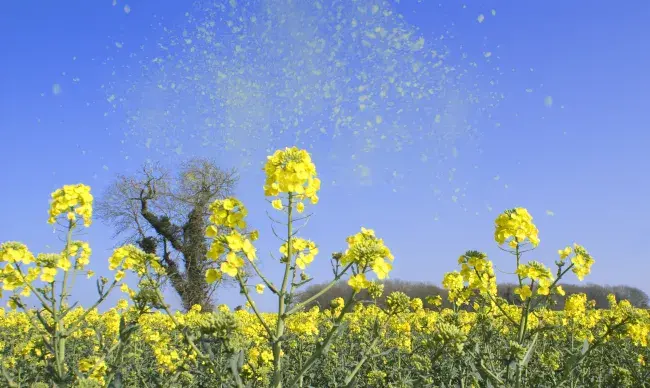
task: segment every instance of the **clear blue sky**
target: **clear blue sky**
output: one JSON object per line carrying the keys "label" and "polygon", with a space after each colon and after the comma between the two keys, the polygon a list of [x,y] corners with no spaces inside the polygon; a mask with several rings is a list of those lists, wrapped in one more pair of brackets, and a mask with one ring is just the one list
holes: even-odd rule
{"label": "clear blue sky", "polygon": [[[457,2],[356,2],[361,7],[337,15],[327,0],[319,7],[296,10],[276,1],[273,17],[260,12],[262,2],[233,8],[226,1],[223,12],[211,15],[184,2],[120,1],[22,2],[4,3],[0,17],[2,68],[0,75],[0,215],[0,241],[22,240],[35,252],[59,251],[61,242],[46,223],[49,193],[64,184],[87,182],[98,196],[115,174],[133,172],[146,158],[172,164],[193,155],[217,157],[223,167],[242,167],[237,194],[250,207],[250,222],[263,234],[258,246],[263,265],[276,280],[281,274],[265,252],[278,250],[266,218],[260,167],[267,149],[296,144],[310,149],[324,184],[313,217],[303,235],[320,243],[322,253],[308,271],[320,282],[329,279],[329,253],[345,248],[345,238],[363,226],[374,228],[396,255],[392,278],[440,283],[443,273],[455,269],[456,257],[470,248],[487,252],[500,270],[512,271],[512,260],[497,249],[493,240],[493,222],[499,211],[516,206],[528,207],[540,231],[541,247],[527,257],[552,264],[558,249],[577,241],[597,259],[587,283],[632,285],[650,293],[650,258],[642,244],[650,233],[649,136],[645,106],[650,99],[649,2],[628,0],[623,7],[605,1]],[[93,248],[92,268],[100,274],[108,273],[106,260],[114,243],[111,229],[97,220],[85,236]],[[381,34],[375,27],[411,32],[410,43],[423,36],[425,49],[406,54],[385,50],[399,38],[362,37],[367,32]],[[236,33],[216,34],[210,45],[200,39],[202,20],[243,20],[249,29],[240,41]],[[334,99],[320,100],[329,81],[338,88],[330,94],[340,97],[341,117],[350,119],[336,135],[336,117],[323,113]],[[91,301],[95,284],[79,281],[75,294],[84,303]],[[392,75],[407,97],[392,88],[387,99],[378,99],[382,84]],[[329,38],[338,23],[345,34],[359,27],[360,37]],[[235,305],[242,302],[234,289],[223,293],[218,301]],[[315,55],[305,36],[320,35],[323,49]],[[434,97],[412,98],[408,93],[434,88]],[[430,52],[448,52],[437,71]],[[366,94],[377,103],[362,111],[359,105]],[[397,152],[394,148],[399,136],[414,137]],[[220,144],[228,136],[237,142],[225,152]],[[368,143],[380,144],[368,153],[358,149]],[[334,60],[345,60],[345,66],[333,68]],[[263,33],[263,20],[275,27]],[[265,296],[260,303],[269,308],[271,300]],[[342,41],[335,56],[329,54]]]}

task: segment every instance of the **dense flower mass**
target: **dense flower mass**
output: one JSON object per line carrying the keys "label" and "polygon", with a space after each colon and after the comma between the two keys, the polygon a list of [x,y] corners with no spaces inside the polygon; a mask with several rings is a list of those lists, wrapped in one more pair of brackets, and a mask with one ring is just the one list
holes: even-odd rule
{"label": "dense flower mass", "polygon": [[244,219],[248,213],[242,202],[235,198],[228,198],[221,200],[216,200],[209,206],[210,214],[209,220],[213,225],[209,226],[206,232],[206,236],[212,238],[218,234],[217,226],[224,226],[230,228],[234,228],[236,227],[242,229],[246,228],[246,223]]}
{"label": "dense flower mass", "polygon": [[[460,374],[453,372],[471,363],[481,364],[480,355],[473,351],[477,343],[495,359],[508,358],[515,347],[510,341],[518,334],[498,309],[488,314],[422,306],[420,301],[395,292],[387,297],[385,310],[370,305],[360,307],[344,318],[350,330],[340,335],[324,358],[305,379],[305,385],[316,386],[341,385],[350,372],[344,365],[357,364],[375,337],[374,362],[361,365],[357,387],[396,386],[404,374],[415,374],[413,381],[400,386],[413,387],[449,383],[480,386],[480,380],[472,373]],[[243,350],[242,379],[253,387],[268,387],[274,355],[263,337],[264,329],[253,312],[246,310],[232,312],[227,306],[221,306],[216,313],[202,311],[197,307],[184,314],[174,313],[178,326],[162,312],[143,315],[139,320],[140,329],[134,335],[135,345],[125,355],[127,361],[122,369],[123,387],[133,387],[171,381],[182,372],[186,378],[182,384],[169,384],[174,387],[214,386],[230,372],[230,357],[223,357],[217,365],[220,369],[198,360],[196,353],[184,342],[181,330],[211,334],[204,346],[213,346],[214,352],[223,351],[225,343]],[[558,357],[558,353],[580,355],[586,339],[589,346],[600,344],[593,349],[591,363],[578,365],[572,381],[575,386],[594,386],[599,378],[608,386],[641,387],[648,373],[650,312],[614,304],[610,310],[591,309],[584,293],[568,297],[564,311],[540,311],[533,324],[543,333],[530,360],[523,386],[543,386],[545,382],[563,378],[563,369],[572,363],[571,357]],[[43,381],[48,372],[41,357],[42,347],[38,333],[30,324],[27,314],[0,310],[0,336],[4,350],[3,362],[10,376],[29,375],[35,381]],[[93,311],[83,320],[93,329],[78,332],[69,342],[78,352],[71,361],[83,375],[101,384],[109,370],[101,360],[99,332],[103,342],[117,344],[120,316],[133,310],[130,306],[123,314],[114,308],[104,313]],[[288,364],[295,365],[315,348],[329,328],[336,313],[344,305],[341,299],[333,302],[333,309],[313,309],[299,313],[287,322],[287,343],[283,357]],[[617,367],[627,370],[631,377],[627,385],[619,385],[612,371]],[[601,336],[612,323],[632,319],[615,335]],[[79,317],[84,311],[78,308],[71,311],[69,320]],[[276,321],[274,314],[262,313],[269,325]],[[518,308],[506,310],[514,316],[522,309]],[[512,330],[493,331],[505,327]]]}
{"label": "dense flower mass", "polygon": [[495,239],[500,245],[507,242],[510,247],[515,248],[518,244],[522,244],[528,241],[535,247],[539,244],[538,231],[537,227],[532,223],[532,217],[526,209],[522,208],[517,208],[508,210],[498,216],[495,222]]}
{"label": "dense flower mass", "polygon": [[[71,239],[79,216],[89,225],[93,209],[89,186],[66,186],[54,192],[49,222],[64,214],[69,221],[65,244],[59,252],[33,254],[20,242],[0,243],[0,285],[10,293],[7,304],[13,311],[0,310],[0,383],[9,386],[126,386],[163,386],[172,388],[216,386],[265,387],[300,386],[416,387],[429,386],[548,386],[646,386],[649,370],[650,312],[610,295],[608,309],[597,309],[584,293],[566,296],[558,281],[571,271],[581,280],[590,273],[594,258],[578,243],[560,250],[555,272],[538,261],[523,262],[524,244],[539,245],[538,232],[527,209],[518,208],[504,212],[495,220],[495,240],[513,249],[502,249],[514,256],[515,296],[498,295],[495,268],[484,252],[467,251],[456,260],[460,270],[445,273],[442,283],[448,294],[415,299],[400,291],[385,295],[382,280],[392,271],[393,254],[373,230],[364,228],[347,238],[347,250],[331,255],[334,278],[321,292],[298,303],[296,289],[313,280],[304,272],[319,252],[316,242],[296,236],[291,211],[304,212],[304,198],[316,203],[320,183],[308,152],[293,147],[278,151],[267,159],[265,194],[273,197],[272,206],[287,215],[286,233],[282,239],[280,265],[285,268],[281,287],[263,275],[257,264],[257,231],[246,231],[247,208],[236,198],[217,199],[209,207],[209,223],[204,234],[209,240],[204,265],[206,283],[216,283],[226,275],[235,279],[245,302],[233,312],[223,304],[213,310],[195,304],[187,313],[173,312],[162,294],[164,282],[177,280],[167,274],[159,258],[133,245],[118,247],[108,259],[109,269],[115,271],[113,282],[101,276],[97,281],[98,300],[89,311],[69,305],[68,297],[76,276],[90,264],[91,249],[88,243]],[[350,290],[323,306],[309,304],[346,276]],[[267,291],[278,298],[278,311],[270,314],[259,310],[251,294]],[[116,288],[125,296],[102,314],[96,308]],[[138,276],[136,289],[123,282],[128,270]],[[32,310],[23,298],[32,297],[41,304]],[[366,276],[373,271],[377,279],[371,281]],[[361,299],[361,290],[367,290],[367,298]]]}
{"label": "dense flower mass", "polygon": [[90,192],[90,187],[82,184],[75,185],[66,185],[52,193],[52,200],[49,212],[49,223],[54,223],[56,219],[59,215],[66,214],[67,220],[74,221],[77,215],[81,216],[87,228],[91,223],[93,198]]}
{"label": "dense flower mass", "polygon": [[[294,147],[276,151],[272,156],[268,156],[264,169],[266,176],[266,182],[264,186],[264,194],[271,197],[279,195],[281,193],[290,193],[295,196],[299,204],[302,199],[309,199],[312,204],[316,204],[319,200],[317,193],[320,188],[320,180],[317,178],[315,165],[312,163],[311,157],[307,151]],[[273,207],[282,209],[282,202],[274,202]]]}

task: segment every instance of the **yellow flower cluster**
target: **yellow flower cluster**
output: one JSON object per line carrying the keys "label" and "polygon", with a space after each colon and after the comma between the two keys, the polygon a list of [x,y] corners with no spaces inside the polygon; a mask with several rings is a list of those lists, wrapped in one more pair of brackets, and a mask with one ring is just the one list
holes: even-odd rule
{"label": "yellow flower cluster", "polygon": [[475,251],[469,251],[458,258],[458,263],[461,267],[461,272],[455,271],[446,273],[443,279],[443,287],[449,291],[449,300],[459,305],[468,303],[470,297],[475,291],[482,295],[489,296],[494,296],[497,292],[496,278],[494,272],[492,262],[487,259],[487,255],[481,252]]}
{"label": "yellow flower cluster", "polygon": [[587,302],[587,298],[586,294],[574,294],[567,297],[564,310],[568,318],[579,318],[585,315]]}
{"label": "yellow flower cluster", "polygon": [[347,238],[348,248],[340,258],[341,264],[345,266],[353,263],[356,267],[356,274],[350,278],[348,284],[357,291],[368,287],[370,283],[365,277],[365,273],[370,269],[376,274],[377,278],[382,279],[386,278],[392,269],[392,263],[394,257],[388,247],[385,246],[383,239],[376,237],[373,230],[362,227],[360,232]]}
{"label": "yellow flower cluster", "polygon": [[77,215],[81,216],[84,221],[84,225],[87,227],[91,224],[93,197],[90,192],[90,187],[81,183],[76,185],[66,185],[52,193],[52,200],[49,212],[49,223],[54,223],[59,215],[66,213],[68,220],[74,221]]}
{"label": "yellow flower cluster", "polygon": [[242,229],[246,228],[246,223],[244,219],[248,213],[242,202],[235,198],[230,197],[222,200],[216,200],[209,206],[210,214],[209,221],[215,225],[210,225],[206,231],[206,237],[213,238],[218,235],[218,226],[224,226],[230,228],[238,228]]}
{"label": "yellow flower cluster", "polygon": [[[141,276],[147,271],[148,265],[158,273],[164,273],[164,269],[160,263],[159,259],[156,255],[146,253],[134,245],[125,245],[114,250],[113,254],[109,257],[109,269],[112,270],[119,268],[126,270],[130,270]],[[123,273],[118,272],[115,278],[123,276]]]}
{"label": "yellow flower cluster", "polygon": [[[236,277],[239,270],[244,267],[244,259],[239,255],[243,254],[248,260],[252,261],[256,259],[256,250],[251,241],[256,235],[248,237],[233,229],[228,235],[216,235],[206,256],[216,262],[225,253],[227,258],[221,262],[220,268],[222,272],[228,274],[229,276]],[[211,283],[222,278],[215,268],[211,270],[206,271],[206,280]]]}
{"label": "yellow flower cluster", "polygon": [[79,370],[85,373],[90,371],[89,379],[101,385],[105,385],[105,376],[108,369],[106,362],[104,360],[97,357],[92,358],[82,359],[79,362]]}
{"label": "yellow flower cluster", "polygon": [[[312,241],[301,238],[291,238],[292,248],[292,252],[297,255],[296,262],[297,267],[303,270],[312,262],[319,251],[315,243]],[[288,255],[288,244],[286,243],[281,246],[279,250],[281,254],[285,257]]]}
{"label": "yellow flower cluster", "polygon": [[591,266],[596,262],[586,250],[585,248],[575,243],[573,249],[574,251],[574,256],[571,261],[574,266],[572,270],[579,280],[583,280],[585,276],[589,274],[591,270]]}
{"label": "yellow flower cluster", "polygon": [[535,248],[539,243],[538,230],[532,221],[532,217],[525,208],[514,208],[516,209],[507,210],[503,213],[499,215],[495,221],[495,233],[494,237],[498,244],[502,245],[507,242],[510,247],[514,249],[519,244],[523,244],[527,239]]}
{"label": "yellow flower cluster", "polygon": [[[60,269],[67,272],[71,267],[71,261],[66,257],[65,252],[61,254],[39,254],[35,257],[24,244],[16,242],[7,242],[0,245],[0,261],[7,263],[0,271],[0,282],[2,282],[2,289],[8,291],[13,291],[24,287],[21,292],[22,297],[31,295],[31,289],[28,285],[40,277],[41,281],[48,283],[54,282],[59,268]],[[75,241],[70,244],[69,252],[71,257],[78,255],[75,265],[79,268],[87,265],[89,261],[90,251],[88,244],[84,242]],[[27,268],[25,273],[19,267],[21,264],[26,265],[31,264],[35,264],[35,266]]]}
{"label": "yellow flower cluster", "polygon": [[[70,258],[76,258],[75,265],[75,269],[82,270],[90,263],[90,256],[92,252],[91,248],[87,242],[77,241],[72,241],[68,249],[68,253]],[[60,255],[65,256],[67,252],[63,251]]]}
{"label": "yellow flower cluster", "polygon": [[471,291],[468,287],[466,290],[463,276],[457,271],[452,271],[454,272],[449,272],[444,275],[442,283],[443,288],[448,291],[448,298],[449,300],[458,304],[466,303],[469,298]]}
{"label": "yellow flower cluster", "polygon": [[[318,201],[317,193],[320,188],[320,181],[316,176],[316,169],[308,152],[294,147],[278,150],[272,155],[267,157],[267,161],[264,167],[266,175],[266,182],[264,186],[264,191],[265,195],[270,197],[279,195],[281,193],[290,193],[295,196],[300,201],[303,199],[310,199],[312,204],[316,204]],[[277,208],[282,208],[281,201],[278,205],[277,201],[273,206]],[[304,205],[297,205],[300,212]]]}
{"label": "yellow flower cluster", "polygon": [[[551,290],[550,288],[554,280],[553,276],[550,270],[542,264],[536,261],[532,261],[525,264],[520,264],[515,273],[519,276],[519,280],[529,279],[537,284],[536,294],[545,296],[550,294]],[[532,296],[532,288],[528,285],[524,285],[514,289],[515,294],[519,295],[522,300],[525,300],[531,296]],[[557,293],[562,294],[563,290],[557,287],[555,289]]]}
{"label": "yellow flower cluster", "polygon": [[[226,254],[226,258],[220,263],[220,269],[210,268],[206,270],[206,282],[211,283],[220,281],[225,273],[232,277],[236,277],[239,270],[243,268],[245,264],[244,259],[238,254],[243,253],[247,259],[252,261],[256,259],[256,250],[252,243],[260,236],[256,230],[244,235],[242,231],[247,226],[244,218],[248,215],[247,210],[241,201],[233,197],[222,200],[215,200],[210,207],[211,214],[209,219],[212,224],[207,227],[205,236],[212,239],[207,257],[217,262],[222,255]],[[220,234],[219,226],[230,229],[229,234]]]}
{"label": "yellow flower cluster", "polygon": [[32,253],[28,250],[27,246],[19,242],[6,242],[0,245],[0,262],[4,262],[13,264],[17,263],[21,263],[26,265],[32,263],[35,259]]}

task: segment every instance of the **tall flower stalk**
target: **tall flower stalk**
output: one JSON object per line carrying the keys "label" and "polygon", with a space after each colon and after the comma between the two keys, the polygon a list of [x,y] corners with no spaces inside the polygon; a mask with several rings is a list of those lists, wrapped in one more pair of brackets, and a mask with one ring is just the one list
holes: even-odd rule
{"label": "tall flower stalk", "polygon": [[[247,300],[246,304],[253,312],[265,332],[265,337],[272,354],[270,386],[276,388],[302,384],[304,375],[329,348],[332,342],[343,328],[343,321],[346,314],[353,310],[356,295],[371,284],[365,275],[370,271],[376,272],[378,278],[385,278],[392,268],[393,256],[380,239],[374,236],[374,231],[363,228],[361,233],[348,237],[348,249],[345,253],[333,255],[334,278],[319,293],[308,300],[295,304],[294,299],[299,288],[313,279],[304,271],[312,263],[319,251],[316,243],[296,236],[301,228],[296,227],[296,221],[308,220],[309,216],[295,217],[304,212],[306,200],[315,205],[319,200],[320,181],[310,155],[304,150],[294,147],[277,151],[267,159],[264,169],[266,176],[264,194],[270,199],[271,207],[286,214],[286,222],[274,221],[287,226],[284,233],[273,232],[282,242],[279,261],[283,268],[283,275],[279,286],[269,280],[260,270],[256,263],[257,255],[252,243],[258,236],[257,231],[245,232],[247,211],[241,202],[234,198],[215,201],[211,207],[211,223],[206,232],[206,236],[214,240],[207,255],[219,264],[218,268],[211,268],[206,273],[208,282],[218,281],[225,275],[235,278],[239,283],[241,292]],[[352,289],[340,314],[334,321],[332,326],[294,376],[287,376],[283,363],[285,343],[291,333],[287,333],[287,320],[329,289],[346,274],[351,274],[348,283]],[[249,291],[253,287],[260,293],[267,288],[277,296],[277,311],[273,314],[261,314]],[[262,283],[256,285],[248,284],[252,273],[261,279]]]}

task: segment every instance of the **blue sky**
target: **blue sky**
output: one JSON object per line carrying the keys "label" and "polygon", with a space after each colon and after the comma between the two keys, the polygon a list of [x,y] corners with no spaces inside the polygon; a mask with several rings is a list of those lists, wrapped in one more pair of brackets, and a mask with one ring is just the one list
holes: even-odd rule
{"label": "blue sky", "polygon": [[[644,104],[649,98],[650,78],[645,74],[650,58],[644,42],[650,31],[646,21],[650,3],[632,0],[623,7],[602,1],[466,2],[426,2],[376,3],[404,16],[401,26],[425,38],[425,50],[448,50],[445,65],[467,75],[439,85],[438,93],[458,98],[444,110],[441,134],[454,134],[454,123],[460,123],[457,136],[419,138],[394,152],[393,134],[415,134],[418,126],[434,125],[435,98],[422,103],[397,97],[390,101],[405,105],[408,116],[399,116],[384,105],[350,116],[358,121],[381,116],[386,126],[374,125],[372,135],[388,134],[370,153],[355,150],[368,139],[353,134],[354,124],[337,136],[304,134],[297,143],[310,149],[323,183],[321,199],[303,236],[317,241],[322,252],[308,272],[319,282],[329,280],[329,253],[345,248],[345,237],[358,231],[361,226],[374,228],[396,255],[392,278],[439,283],[444,273],[455,269],[456,257],[470,248],[487,252],[500,271],[513,272],[512,259],[498,250],[493,240],[493,221],[501,210],[517,206],[529,208],[540,231],[541,246],[527,257],[552,265],[557,250],[576,241],[586,247],[597,261],[587,282],[632,285],[650,293],[646,275],[650,269],[642,244],[648,233],[650,185],[644,178],[650,166],[647,150],[650,145]],[[87,182],[97,196],[116,174],[133,172],[145,159],[160,160],[170,165],[194,155],[216,157],[224,168],[242,167],[237,194],[250,209],[249,222],[262,232],[258,247],[263,267],[279,282],[279,267],[264,253],[278,250],[264,211],[270,209],[262,194],[263,175],[258,167],[268,149],[293,145],[295,128],[329,129],[335,125],[311,111],[301,115],[299,126],[279,133],[272,127],[261,130],[262,140],[251,138],[262,119],[279,120],[283,109],[291,119],[293,105],[284,105],[277,95],[246,94],[247,102],[224,113],[216,105],[207,109],[231,121],[228,127],[219,130],[202,127],[205,117],[192,113],[205,103],[200,94],[204,85],[184,80],[185,71],[141,66],[160,55],[158,43],[187,39],[183,32],[199,25],[185,14],[206,16],[185,2],[119,1],[71,3],[17,2],[4,5],[0,18],[0,39],[4,57],[0,81],[0,181],[2,185],[0,241],[24,241],[35,252],[59,251],[61,242],[46,222],[49,194],[64,184]],[[100,274],[107,274],[107,258],[114,243],[111,229],[97,220],[83,237],[94,247],[91,267]],[[215,60],[197,46],[196,52],[172,48],[164,58],[170,63],[188,62],[196,74],[208,75]],[[236,78],[235,64],[255,75],[255,70],[287,61],[266,58],[259,51],[243,62],[234,58],[223,71],[238,82],[246,81],[246,72]],[[199,132],[218,142],[224,132],[241,142],[227,151],[213,145],[200,146]],[[351,53],[347,71],[356,75],[366,69],[377,77],[379,70]],[[150,88],[164,78],[185,87],[176,95]],[[87,304],[95,284],[78,282],[75,297]],[[224,290],[218,302],[234,305],[242,303],[236,290]],[[226,90],[236,97],[251,86],[230,83]],[[274,74],[259,74],[256,85],[272,85]],[[313,89],[309,78],[282,87]],[[184,119],[160,119],[167,108]],[[418,56],[401,59],[400,66],[413,65]],[[274,306],[266,295],[259,301],[266,309]],[[247,18],[255,14],[255,5],[243,8]],[[403,70],[398,76],[402,83],[413,77]],[[287,46],[290,57],[302,54]],[[341,92],[350,101],[358,95]],[[289,18],[299,13],[284,8]],[[295,29],[307,31],[298,20]],[[479,102],[465,104],[472,95]],[[311,100],[305,106],[320,107]],[[497,273],[504,282],[509,275]]]}

